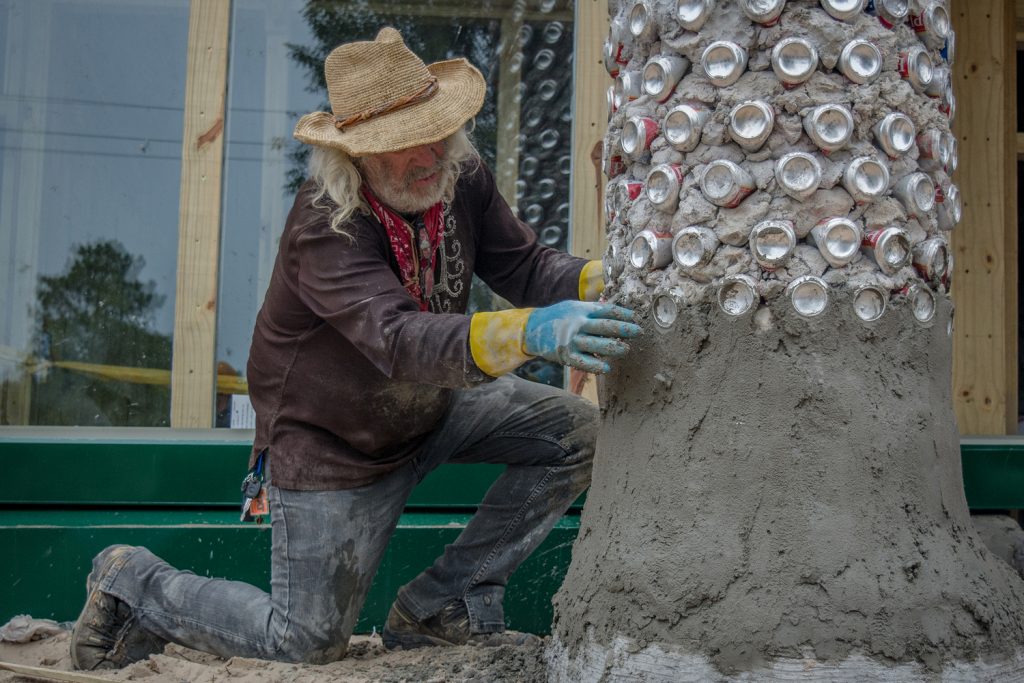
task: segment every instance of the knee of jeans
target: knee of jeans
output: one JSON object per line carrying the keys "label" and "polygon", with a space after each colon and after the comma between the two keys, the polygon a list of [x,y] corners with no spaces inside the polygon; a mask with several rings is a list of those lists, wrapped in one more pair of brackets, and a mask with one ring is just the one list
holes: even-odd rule
{"label": "knee of jeans", "polygon": [[325,664],[343,659],[347,652],[348,638],[333,638],[323,637],[327,634],[315,634],[290,630],[278,647],[275,654],[275,659],[292,663],[312,664],[317,665]]}
{"label": "knee of jeans", "polygon": [[597,436],[599,414],[597,406],[585,399],[574,396],[572,401],[569,405],[569,429],[564,437],[563,441],[573,453],[571,464],[590,464],[593,460]]}

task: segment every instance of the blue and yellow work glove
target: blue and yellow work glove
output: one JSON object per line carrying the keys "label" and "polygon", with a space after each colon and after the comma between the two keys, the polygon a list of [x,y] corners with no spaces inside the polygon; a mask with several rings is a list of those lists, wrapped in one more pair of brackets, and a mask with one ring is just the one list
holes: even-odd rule
{"label": "blue and yellow work glove", "polygon": [[499,376],[513,370],[530,358],[536,356],[594,373],[607,373],[611,368],[603,358],[620,358],[630,349],[622,340],[640,336],[641,328],[633,322],[633,311],[622,307],[588,302],[568,301],[537,309],[518,309],[476,314],[471,318],[470,349],[477,366],[489,375]]}
{"label": "blue and yellow work glove", "polygon": [[580,274],[579,283],[579,299],[582,301],[597,301],[604,290],[605,285],[604,281],[602,260],[591,260],[583,268]]}

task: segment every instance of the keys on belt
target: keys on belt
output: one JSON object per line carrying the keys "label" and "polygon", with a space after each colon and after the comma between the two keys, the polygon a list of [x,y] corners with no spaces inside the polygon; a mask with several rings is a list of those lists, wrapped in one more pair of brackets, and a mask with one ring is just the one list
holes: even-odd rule
{"label": "keys on belt", "polygon": [[262,451],[258,456],[255,464],[243,480],[241,487],[242,497],[241,522],[254,521],[258,524],[263,522],[263,517],[269,513],[269,504],[266,487],[264,483],[264,460],[266,451]]}

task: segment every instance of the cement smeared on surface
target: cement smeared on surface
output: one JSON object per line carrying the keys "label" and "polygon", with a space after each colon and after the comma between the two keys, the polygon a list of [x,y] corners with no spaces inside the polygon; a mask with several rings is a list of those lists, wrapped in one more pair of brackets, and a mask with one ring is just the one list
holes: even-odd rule
{"label": "cement smeared on surface", "polygon": [[849,294],[837,294],[825,314],[810,321],[792,317],[784,299],[741,318],[730,318],[710,304],[682,308],[671,331],[656,330],[653,324],[608,378],[603,389],[604,411],[593,478],[568,576],[556,599],[552,680],[612,680],[581,677],[571,664],[594,659],[594,647],[636,653],[650,646],[701,657],[723,675],[756,670],[786,658],[835,663],[856,655],[890,666],[916,662],[933,672],[979,659],[1009,667],[1024,639],[1024,582],[986,549],[974,532],[965,502],[950,389],[950,304],[943,299],[931,326],[918,324],[898,299],[877,323],[865,324],[854,316]]}

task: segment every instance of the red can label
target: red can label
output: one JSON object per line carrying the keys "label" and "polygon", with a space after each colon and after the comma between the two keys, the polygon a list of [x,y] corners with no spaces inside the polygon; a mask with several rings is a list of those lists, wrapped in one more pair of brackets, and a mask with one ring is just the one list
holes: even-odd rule
{"label": "red can label", "polygon": [[870,247],[874,248],[877,244],[881,237],[885,232],[884,228],[879,230],[869,231],[864,234],[862,238],[862,246]]}
{"label": "red can label", "polygon": [[637,182],[627,182],[625,186],[628,196],[630,200],[634,200],[640,195],[643,190],[643,183]]}
{"label": "red can label", "polygon": [[924,12],[918,14],[910,13],[908,23],[917,33],[925,33],[928,29],[925,20]]}
{"label": "red can label", "polygon": [[898,72],[903,78],[907,78],[909,74],[909,69],[910,51],[904,51],[899,53],[898,66]]}
{"label": "red can label", "polygon": [[644,117],[640,119],[644,126],[645,140],[643,147],[643,149],[648,149],[658,133],[658,126],[657,122],[649,118]]}

